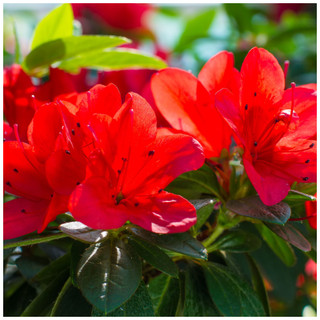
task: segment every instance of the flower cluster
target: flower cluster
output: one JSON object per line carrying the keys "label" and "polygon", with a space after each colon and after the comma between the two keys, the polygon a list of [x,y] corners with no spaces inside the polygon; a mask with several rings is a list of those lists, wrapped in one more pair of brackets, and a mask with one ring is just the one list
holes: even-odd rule
{"label": "flower cluster", "polygon": [[151,85],[155,105],[171,127],[159,128],[154,110],[144,98],[133,92],[127,93],[124,103],[115,84],[97,85],[85,92],[79,82],[79,77],[68,75],[57,69],[52,69],[49,82],[35,86],[18,64],[4,70],[4,111],[7,122],[4,127],[4,190],[18,197],[4,204],[4,234],[6,239],[17,237],[37,230],[41,232],[59,214],[69,211],[75,219],[94,229],[112,229],[120,227],[129,221],[155,233],[170,233],[187,231],[196,221],[196,209],[183,197],[164,191],[168,184],[184,172],[200,169],[206,159],[218,157],[223,149],[229,149],[232,142],[243,148],[243,165],[248,176],[261,199],[266,205],[274,205],[285,198],[293,182],[316,182],[316,86],[312,84],[285,89],[285,74],[272,54],[263,49],[253,48],[245,58],[240,72],[235,69],[232,53],[222,52],[211,58],[205,65],[197,78],[190,73],[176,68],[166,68],[153,75]]}

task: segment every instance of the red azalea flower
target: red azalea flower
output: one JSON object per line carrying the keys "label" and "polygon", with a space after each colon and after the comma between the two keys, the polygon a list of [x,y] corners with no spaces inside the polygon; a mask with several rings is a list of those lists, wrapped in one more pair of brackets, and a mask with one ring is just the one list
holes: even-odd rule
{"label": "red azalea flower", "polygon": [[[107,115],[95,114],[96,122],[92,124],[92,132],[96,139],[96,151],[89,156],[89,168],[86,180],[75,189],[70,199],[69,208],[76,219],[93,228],[111,229],[120,227],[128,220],[148,230],[159,233],[183,232],[190,228],[196,221],[196,213],[194,207],[186,200],[180,196],[161,191],[174,179],[183,172],[197,169],[202,165],[204,160],[201,147],[192,137],[180,134],[166,135],[157,130],[155,113],[144,99],[136,94],[132,93],[127,96],[125,103],[117,110],[110,99],[111,107]],[[95,106],[108,106],[107,100],[100,94],[93,95],[95,99],[93,104],[92,93],[87,99],[88,109]]]}
{"label": "red azalea flower", "polygon": [[[313,201],[307,201],[305,202],[305,206],[307,217],[311,217],[308,220],[310,227],[314,229],[317,229],[317,200]],[[315,197],[317,197],[317,194],[315,194]]]}
{"label": "red azalea flower", "polygon": [[233,130],[241,142],[244,148],[243,163],[248,176],[263,202],[267,205],[274,205],[286,197],[293,181],[304,182],[316,182],[316,141],[312,140],[316,133],[316,92],[309,86],[305,86],[284,90],[285,80],[283,71],[274,56],[264,49],[253,48],[248,54],[243,63],[241,70],[240,94],[239,98],[227,89],[220,90],[216,95],[215,103],[217,108]]}
{"label": "red azalea flower", "polygon": [[36,230],[42,232],[49,222],[53,221],[57,215],[67,211],[68,197],[55,192],[48,183],[45,176],[45,167],[35,157],[30,145],[16,141],[9,141],[4,143],[3,147],[4,153],[4,190],[9,193],[18,196],[19,198],[4,203],[4,239],[9,239],[18,237],[27,234]]}
{"label": "red azalea flower", "polygon": [[32,100],[32,96],[35,90],[35,87],[32,83],[31,79],[22,69],[20,65],[15,64],[11,66],[4,68],[4,81],[3,85],[4,91],[4,114],[6,119],[12,128],[14,124],[18,124],[19,135],[22,141],[27,141],[27,129],[30,122],[33,116],[35,111]]}
{"label": "red azalea flower", "polygon": [[231,131],[214,106],[214,94],[222,88],[228,88],[237,94],[238,88],[238,72],[234,67],[234,62],[232,53],[223,51],[210,59],[204,66],[200,72],[198,79],[189,72],[175,68],[167,68],[154,75],[151,81],[151,87],[156,105],[166,120],[170,123],[173,128],[189,134],[196,138],[204,148],[206,158],[214,157],[218,157],[223,148],[229,148],[231,141]]}
{"label": "red azalea flower", "polygon": [[72,5],[73,11],[76,18],[80,18],[84,16],[86,11],[88,11],[93,14],[97,17],[100,18],[101,22],[113,28],[124,30],[128,30],[145,29],[145,24],[143,18],[144,14],[152,9],[152,5],[148,4],[120,3],[76,3]]}
{"label": "red azalea flower", "polygon": [[311,259],[309,259],[306,264],[305,267],[305,271],[308,276],[311,276],[315,279],[313,280],[317,280],[317,263]]}

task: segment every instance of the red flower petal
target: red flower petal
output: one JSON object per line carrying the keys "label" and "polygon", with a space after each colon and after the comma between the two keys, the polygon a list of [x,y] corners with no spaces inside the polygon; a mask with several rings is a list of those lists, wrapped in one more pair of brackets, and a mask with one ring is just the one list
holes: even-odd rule
{"label": "red flower petal", "polygon": [[286,179],[280,171],[272,169],[267,163],[257,161],[253,167],[251,162],[246,159],[243,159],[244,166],[247,174],[254,187],[258,193],[263,203],[270,206],[275,204],[279,202],[284,199],[287,195],[290,189],[290,185]]}
{"label": "red flower petal", "polygon": [[[308,217],[312,216],[317,214],[317,200],[315,201],[306,201],[305,204],[306,213]],[[309,224],[311,228],[316,229],[317,229],[317,216],[315,216],[313,217],[308,219]],[[316,192],[315,197],[317,197],[317,193]]]}
{"label": "red flower petal", "polygon": [[165,192],[153,196],[139,197],[134,199],[134,205],[130,207],[130,215],[129,219],[132,223],[136,224],[149,231],[162,234],[184,232],[188,230],[196,221],[196,209],[188,201],[180,196]]}
{"label": "red flower petal", "polygon": [[175,129],[180,130],[193,136],[200,142],[204,149],[207,158],[220,155],[221,150],[230,146],[230,131],[219,114],[214,107],[212,103],[212,99],[207,91],[203,86],[199,80],[190,73],[179,69],[171,68],[167,68],[154,75],[152,78],[151,86],[156,104],[159,110],[166,119]]}
{"label": "red flower petal", "polygon": [[4,203],[4,239],[10,239],[25,235],[38,229],[41,224],[46,211],[49,204],[48,200],[33,201],[28,199],[24,199],[15,199]]}
{"label": "red flower petal", "polygon": [[94,229],[112,229],[121,227],[128,219],[127,210],[121,203],[116,206],[112,197],[112,192],[106,180],[98,177],[91,177],[77,187],[72,194],[69,201],[69,207],[70,211],[76,220],[81,222]]}
{"label": "red flower petal", "polygon": [[149,194],[156,193],[161,189],[165,188],[168,184],[181,174],[188,171],[195,170],[202,166],[204,161],[204,157],[201,146],[196,140],[189,136],[182,134],[172,134],[168,136],[161,135],[147,148],[145,148],[144,152],[136,162],[129,162],[128,169],[126,176],[126,180],[123,191],[124,195],[133,193],[138,194]]}
{"label": "red flower petal", "polygon": [[45,178],[43,166],[36,160],[31,149],[31,146],[23,143],[24,152],[18,142],[14,141],[8,141],[3,144],[4,158],[4,173],[5,191],[6,191],[15,195],[24,197],[35,200],[40,199],[49,199],[52,192]]}
{"label": "red flower petal", "polygon": [[[238,92],[239,88],[239,76],[238,70],[234,71],[234,61],[233,54],[229,52],[225,51],[221,51],[206,62],[199,74],[198,78],[207,90],[212,94],[223,88],[227,88],[234,92]],[[235,78],[238,78],[236,81]],[[238,84],[238,86],[235,85]]]}

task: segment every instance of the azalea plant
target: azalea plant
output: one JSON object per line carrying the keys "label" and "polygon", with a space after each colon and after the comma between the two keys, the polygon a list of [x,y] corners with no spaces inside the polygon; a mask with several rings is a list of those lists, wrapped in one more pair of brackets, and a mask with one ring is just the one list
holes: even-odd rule
{"label": "azalea plant", "polygon": [[[254,43],[237,64],[230,47],[215,52],[192,74],[175,61],[183,61],[183,55],[197,38],[209,36],[209,28],[216,14],[216,9],[203,11],[188,20],[174,49],[166,51],[143,19],[148,14],[176,17],[172,8],[161,9],[149,4],[63,4],[53,9],[36,25],[28,52],[21,52],[18,33],[12,38],[15,44],[13,53],[5,52],[4,84],[4,129],[3,133],[4,211],[5,315],[42,316],[245,316],[300,315],[304,306],[315,312],[316,246],[316,165],[317,161],[316,104],[316,82],[292,82],[288,60],[282,65],[275,53]],[[225,12],[241,26],[236,4],[225,6]],[[144,41],[151,43],[151,53],[144,53]],[[242,4],[245,13],[250,9]],[[82,22],[82,30],[75,18]]]}

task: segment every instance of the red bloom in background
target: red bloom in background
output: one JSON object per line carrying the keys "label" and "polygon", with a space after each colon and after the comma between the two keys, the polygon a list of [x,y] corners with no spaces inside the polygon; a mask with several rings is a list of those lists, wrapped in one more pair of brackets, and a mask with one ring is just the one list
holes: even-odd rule
{"label": "red bloom in background", "polygon": [[38,161],[35,156],[30,145],[13,141],[8,141],[3,144],[4,156],[4,190],[9,193],[20,197],[4,203],[4,239],[9,239],[18,237],[27,234],[36,230],[40,232],[59,214],[67,211],[68,196],[57,194],[48,183],[45,174],[45,166]]}
{"label": "red bloom in background", "polygon": [[4,81],[3,85],[4,91],[4,113],[7,121],[12,128],[14,124],[18,124],[18,129],[20,137],[22,141],[27,141],[27,129],[30,122],[33,116],[35,111],[34,106],[32,100],[32,96],[35,90],[35,87],[32,83],[31,79],[22,69],[20,65],[15,64],[10,67],[4,67]]}
{"label": "red bloom in background", "polygon": [[[307,217],[311,217],[308,220],[310,227],[314,228],[312,229],[317,229],[317,200],[313,201],[307,201],[305,202],[305,206]],[[315,194],[315,197],[317,197],[317,194]]]}
{"label": "red bloom in background", "polygon": [[232,132],[214,106],[214,94],[222,88],[228,88],[237,95],[238,89],[238,76],[239,72],[234,68],[234,61],[232,53],[223,51],[210,59],[204,66],[199,74],[198,79],[189,72],[175,68],[167,68],[154,75],[151,81],[151,87],[155,102],[158,109],[173,128],[189,134],[196,138],[200,142],[204,149],[206,158],[214,157],[218,157],[223,148],[229,148],[231,141],[231,132]]}
{"label": "red bloom in background", "polygon": [[144,15],[148,12],[153,8],[151,4],[145,4],[141,3],[137,4],[131,3],[73,3],[72,6],[75,18],[80,19],[87,16],[86,12],[88,12],[96,18],[94,23],[97,23],[97,20],[109,27],[122,30],[127,30],[132,31],[142,29],[142,30],[146,29],[144,18]]}
{"label": "red bloom in background", "polygon": [[82,103],[83,115],[86,109],[107,110],[106,114],[96,113],[91,115],[90,126],[95,137],[96,150],[90,156],[86,180],[76,188],[70,199],[69,208],[75,219],[95,229],[108,229],[119,228],[128,220],[152,232],[161,233],[183,232],[190,228],[196,221],[196,212],[193,206],[186,200],[180,196],[162,191],[174,178],[186,171],[198,169],[203,163],[204,159],[201,147],[192,137],[180,134],[172,135],[166,135],[157,129],[155,115],[152,109],[144,99],[135,93],[128,94],[125,103],[121,106],[120,92],[118,99],[105,100],[110,88],[99,86],[92,89],[92,93]]}
{"label": "red bloom in background", "polygon": [[307,275],[313,277],[314,280],[317,280],[317,263],[311,259],[309,259],[306,264],[305,267],[305,271]]}
{"label": "red bloom in background", "polygon": [[243,163],[248,176],[263,202],[267,205],[274,205],[286,197],[291,185],[294,181],[303,182],[316,182],[316,143],[314,139],[316,132],[316,93],[310,85],[285,90],[285,80],[283,71],[274,56],[264,49],[253,48],[248,54],[243,63],[241,70],[240,94],[239,98],[227,89],[220,90],[216,95],[216,107],[229,124],[244,147]]}

